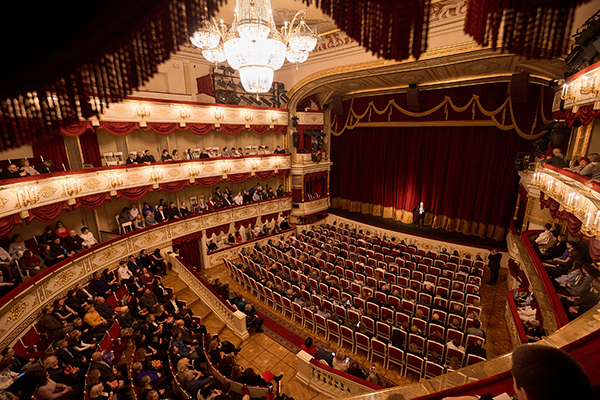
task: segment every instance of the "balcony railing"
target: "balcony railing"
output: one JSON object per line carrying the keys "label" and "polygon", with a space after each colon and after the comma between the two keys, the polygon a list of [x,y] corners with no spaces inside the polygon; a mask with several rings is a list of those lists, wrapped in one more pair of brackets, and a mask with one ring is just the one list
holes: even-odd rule
{"label": "balcony railing", "polygon": [[246,174],[250,177],[265,177],[270,170],[274,173],[289,170],[291,166],[291,159],[289,154],[275,155],[249,156],[236,158],[231,157],[225,158],[160,162],[151,164],[126,165],[59,172],[1,181],[0,192],[0,218],[18,213],[23,217],[28,217],[27,210],[47,205],[66,201],[70,204],[74,204],[77,198],[104,193],[109,193],[114,196],[120,190],[152,185],[157,189],[162,184],[188,180],[192,183],[202,183],[202,179],[219,177],[224,180],[230,179],[235,180]]}

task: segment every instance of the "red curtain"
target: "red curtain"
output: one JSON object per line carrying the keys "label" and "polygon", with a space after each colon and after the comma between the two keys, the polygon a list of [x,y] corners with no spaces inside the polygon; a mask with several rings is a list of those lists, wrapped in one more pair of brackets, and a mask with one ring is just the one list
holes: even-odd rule
{"label": "red curtain", "polygon": [[117,192],[117,198],[122,197],[128,200],[138,200],[144,197],[145,195],[153,190],[152,186],[145,186],[141,187],[119,190]]}
{"label": "red curtain", "polygon": [[70,209],[66,201],[35,208],[30,210],[29,211],[29,217],[27,218],[27,222],[31,222],[31,221],[36,219],[41,221],[48,222],[52,221],[58,217],[64,210],[70,210]]}
{"label": "red curtain", "polygon": [[52,160],[54,167],[56,171],[62,171],[64,166],[67,171],[70,167],[67,156],[63,137],[59,135],[52,138],[44,137],[32,143],[34,157],[43,157],[44,160]]}
{"label": "red curtain", "polygon": [[408,128],[358,128],[347,131],[341,136],[332,138],[332,166],[330,191],[333,198],[340,198],[344,207],[344,201],[387,207],[411,213],[421,200],[429,213],[435,214],[434,227],[503,240],[503,227],[508,226],[518,187],[518,177],[513,165],[517,151],[528,147],[528,143],[513,132],[504,132],[494,127],[412,127]]}
{"label": "red curtain", "polygon": [[195,185],[200,185],[204,187],[211,187],[222,181],[222,177],[220,176],[216,176],[214,177],[200,178],[195,180]]}
{"label": "red curtain", "polygon": [[211,74],[208,74],[203,76],[196,79],[197,81],[197,86],[198,94],[206,94],[210,96],[214,97],[213,87],[212,82]]}
{"label": "red curtain", "polygon": [[225,225],[218,226],[213,228],[207,229],[207,238],[211,238],[214,233],[217,237],[218,236],[222,233],[227,233],[229,230],[229,224],[223,224]]}
{"label": "red curtain", "polygon": [[90,195],[78,198],[75,199],[75,205],[72,207],[75,209],[82,207],[89,210],[93,210],[98,208],[106,201],[110,201],[111,197],[109,193],[99,193],[101,194]]}
{"label": "red curtain", "polygon": [[278,218],[279,213],[277,212],[278,213],[274,213],[263,216],[261,216],[261,219],[262,223],[266,223],[270,221]]}
{"label": "red curtain", "polygon": [[149,130],[153,131],[158,134],[163,135],[168,135],[174,132],[175,130],[180,128],[179,124],[175,123],[148,123],[147,126],[147,130]]}
{"label": "red curtain", "polygon": [[100,128],[106,130],[114,135],[121,136],[125,136],[129,134],[135,130],[139,129],[139,124],[136,122],[114,122],[100,121]]}
{"label": "red curtain", "polygon": [[243,227],[247,227],[250,225],[254,226],[256,223],[257,217],[253,217],[255,218],[251,218],[240,221],[236,221],[234,224],[236,230],[239,230],[243,225]]}
{"label": "red curtain", "polygon": [[553,219],[567,220],[567,227],[571,235],[577,237],[581,236],[580,230],[582,223],[577,217],[570,213],[565,210],[560,210],[561,205],[555,199],[551,198],[545,199],[545,195],[542,191],[540,194],[540,203],[541,209],[548,208]]}
{"label": "red curtain", "polygon": [[277,174],[280,177],[278,178],[283,178],[289,176],[290,172],[290,170],[288,169],[284,170],[279,170]]}
{"label": "red curtain", "polygon": [[250,173],[241,173],[239,174],[234,174],[228,175],[227,180],[232,182],[238,184],[242,183],[252,176],[251,175]]}
{"label": "red curtain", "polygon": [[266,180],[270,178],[274,175],[274,171],[270,170],[272,171],[259,171],[255,172],[255,176],[262,180]]}
{"label": "red curtain", "polygon": [[80,121],[61,127],[60,130],[63,135],[72,136],[77,136],[81,135],[87,131],[92,129],[92,124],[88,121]]}
{"label": "red curtain", "polygon": [[566,110],[563,112],[560,111],[553,113],[553,118],[558,119],[565,119],[568,127],[572,127],[575,122],[578,121],[585,126],[590,124],[595,119],[600,117],[600,110],[594,110],[594,104],[584,106],[580,107],[576,113],[573,113],[572,109]]}
{"label": "red curtain", "polygon": [[169,182],[165,183],[161,183],[159,186],[159,190],[163,190],[168,192],[169,193],[177,193],[182,190],[185,186],[186,187],[190,185],[189,180],[185,180],[183,181]]}
{"label": "red curtain", "polygon": [[17,225],[22,225],[23,223],[18,213],[13,215],[9,216],[0,219],[0,237],[7,237],[13,228]]}
{"label": "red curtain", "polygon": [[85,163],[91,164],[95,167],[101,167],[102,163],[97,136],[96,130],[89,129],[79,136],[79,139],[83,157],[84,164]]}
{"label": "red curtain", "polygon": [[202,232],[197,232],[175,239],[172,242],[173,246],[179,248],[181,257],[186,261],[188,265],[197,270],[202,268],[202,264],[198,240],[202,237]]}
{"label": "red curtain", "polygon": [[324,125],[299,125],[296,127],[299,137],[299,141],[298,150],[310,150],[312,146],[311,143],[311,136],[304,136],[304,130],[322,130]]}
{"label": "red curtain", "polygon": [[194,134],[199,135],[205,135],[214,130],[215,128],[213,124],[190,123],[189,123],[186,124],[186,129],[187,129],[191,130]]}

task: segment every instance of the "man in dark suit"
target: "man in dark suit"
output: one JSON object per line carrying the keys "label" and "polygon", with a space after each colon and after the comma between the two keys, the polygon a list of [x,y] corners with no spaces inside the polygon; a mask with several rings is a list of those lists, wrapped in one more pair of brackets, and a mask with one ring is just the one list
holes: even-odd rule
{"label": "man in dark suit", "polygon": [[562,234],[558,236],[558,241],[553,247],[549,248],[544,252],[540,256],[541,259],[546,260],[555,259],[553,258],[561,257],[567,248],[567,236]]}
{"label": "man in dark suit", "polygon": [[590,291],[578,298],[569,296],[561,298],[561,302],[568,314],[569,320],[573,320],[586,312],[596,305],[600,300],[600,278],[595,278],[590,285]]}
{"label": "man in dark suit", "polygon": [[68,348],[68,342],[65,340],[59,340],[56,345],[57,345],[58,349],[55,355],[58,359],[62,363],[83,369],[87,368],[88,364],[86,357],[77,352],[73,351]]}
{"label": "man in dark suit", "polygon": [[158,223],[168,220],[168,215],[164,210],[162,205],[159,205],[154,215],[155,219]]}
{"label": "man in dark suit", "polygon": [[503,255],[496,249],[492,249],[491,253],[488,257],[489,263],[488,261],[488,266],[490,270],[490,278],[488,282],[485,282],[489,285],[495,285],[497,281],[499,273],[500,267],[500,261]]}
{"label": "man in dark suit", "polygon": [[47,160],[37,165],[35,168],[40,174],[51,173],[55,172],[52,161],[51,160]]}
{"label": "man in dark suit", "polygon": [[119,389],[123,388],[128,378],[127,365],[123,363],[116,366],[111,365],[102,359],[102,352],[95,352],[92,356],[92,362],[90,366],[90,370],[97,369],[100,371],[102,381],[110,382],[118,381]]}
{"label": "man in dark suit", "polygon": [[153,155],[151,155],[149,150],[145,150],[143,159],[145,163],[146,162],[155,163],[156,161]]}
{"label": "man in dark suit", "polygon": [[171,220],[176,219],[181,217],[181,215],[179,211],[174,202],[171,202],[169,208],[167,212],[168,216],[168,219]]}
{"label": "man in dark suit", "polygon": [[483,358],[487,358],[487,354],[486,350],[482,347],[483,343],[483,341],[478,339],[473,345],[468,345],[466,349],[466,354],[473,354]]}
{"label": "man in dark suit", "polygon": [[132,273],[136,276],[139,276],[141,273],[142,263],[136,259],[134,255],[130,255],[128,261],[127,266]]}
{"label": "man in dark suit", "polygon": [[424,222],[426,210],[423,202],[421,202],[417,205],[413,211],[413,221],[419,225],[422,226],[424,225]]}

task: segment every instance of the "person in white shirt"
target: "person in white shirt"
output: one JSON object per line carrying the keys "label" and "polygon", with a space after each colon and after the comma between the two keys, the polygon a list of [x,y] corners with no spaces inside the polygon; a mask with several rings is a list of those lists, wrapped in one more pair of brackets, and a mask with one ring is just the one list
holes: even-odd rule
{"label": "person in white shirt", "polygon": [[98,242],[93,235],[93,233],[91,233],[87,227],[82,227],[81,230],[82,233],[79,236],[84,240],[83,245],[89,247],[96,245]]}
{"label": "person in white shirt", "polygon": [[120,261],[120,265],[118,269],[118,274],[121,281],[125,281],[130,279],[133,275],[131,271],[129,269],[127,265],[127,262],[123,260],[124,261]]}
{"label": "person in white shirt", "polygon": [[243,202],[243,195],[242,197],[241,192],[238,192],[236,196],[233,199],[234,203],[237,205],[241,205]]}
{"label": "person in white shirt", "polygon": [[15,234],[12,239],[12,243],[9,246],[8,252],[9,252],[13,259],[18,260],[22,257],[24,253],[27,249],[24,243],[21,239],[21,235]]}
{"label": "person in white shirt", "polygon": [[534,240],[535,244],[539,245],[543,245],[548,243],[552,237],[552,231],[551,233],[552,226],[550,223],[546,223],[544,227],[544,229],[542,233]]}
{"label": "person in white shirt", "polygon": [[139,211],[137,205],[133,204],[130,208],[130,213],[133,219],[136,219],[139,214]]}
{"label": "person in white shirt", "polygon": [[459,340],[458,342],[458,339],[454,339],[447,342],[446,347],[449,349],[454,349],[458,350],[462,352],[465,352],[465,349],[462,345],[461,347]]}

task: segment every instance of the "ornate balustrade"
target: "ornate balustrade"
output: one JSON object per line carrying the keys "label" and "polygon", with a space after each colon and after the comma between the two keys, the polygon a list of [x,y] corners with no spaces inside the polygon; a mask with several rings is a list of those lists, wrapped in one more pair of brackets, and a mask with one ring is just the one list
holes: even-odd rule
{"label": "ornate balustrade", "polygon": [[324,196],[317,199],[311,200],[304,202],[298,203],[298,208],[292,208],[292,215],[305,216],[311,215],[323,211],[327,211],[330,207],[330,196]]}
{"label": "ornate balustrade", "polygon": [[213,311],[218,318],[225,322],[229,329],[230,329],[243,340],[250,336],[246,328],[246,315],[228,303],[189,266],[180,257],[174,257],[171,252],[168,257],[172,264],[173,270],[178,273],[180,279],[187,284],[190,289]]}
{"label": "ornate balustrade", "polygon": [[296,356],[298,364],[296,378],[310,388],[333,398],[362,395],[383,389],[383,387],[355,377],[347,373],[340,371],[318,362],[309,354],[301,350]]}
{"label": "ornate balustrade", "polygon": [[173,192],[177,191],[189,184],[199,184],[205,186],[212,186],[223,180],[229,180],[238,183],[255,176],[264,179],[277,174],[287,173],[291,166],[290,154],[278,155],[250,156],[236,158],[207,159],[161,162],[147,165],[128,165],[60,172],[3,181],[0,187],[0,218],[19,213],[24,218],[29,216],[28,210],[39,207],[66,201],[69,204],[75,204],[77,200],[87,196],[106,194],[119,197],[119,191],[136,188],[151,186],[155,189],[162,189]]}
{"label": "ornate balustrade", "polygon": [[0,299],[0,348],[4,348],[25,331],[41,314],[43,306],[65,296],[68,290],[73,289],[77,284],[89,281],[93,273],[108,268],[116,268],[119,261],[133,254],[138,254],[142,249],[166,248],[170,246],[173,239],[199,231],[245,219],[249,216],[260,216],[280,211],[289,211],[292,205],[291,196],[283,197],[190,216],[166,222],[123,235],[82,252],[36,275]]}

